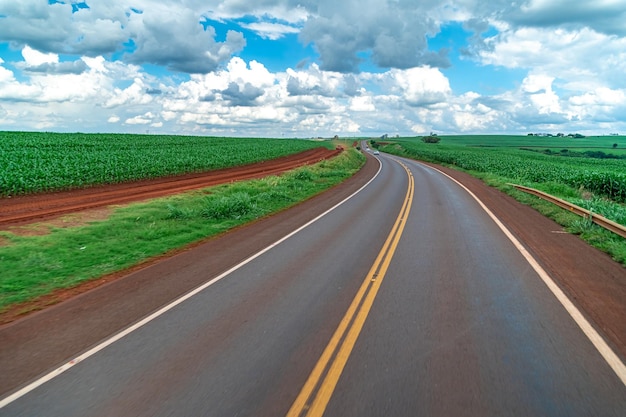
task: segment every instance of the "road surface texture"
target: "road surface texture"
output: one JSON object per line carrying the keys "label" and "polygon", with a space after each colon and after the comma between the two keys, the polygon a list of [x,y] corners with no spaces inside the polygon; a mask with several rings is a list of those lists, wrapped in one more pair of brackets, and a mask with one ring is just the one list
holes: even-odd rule
{"label": "road surface texture", "polygon": [[[274,416],[291,415],[362,416],[626,416],[626,389],[620,369],[626,349],[626,269],[530,209],[465,175],[445,169],[474,193],[538,262],[534,267],[472,196],[458,184],[426,164],[380,155],[381,167],[373,157],[355,177],[335,189],[287,211],[209,241],[96,288],[50,308],[0,327],[0,414],[4,416]],[[545,270],[618,359],[612,367],[542,279],[537,268]],[[184,301],[169,304],[187,293]]]}

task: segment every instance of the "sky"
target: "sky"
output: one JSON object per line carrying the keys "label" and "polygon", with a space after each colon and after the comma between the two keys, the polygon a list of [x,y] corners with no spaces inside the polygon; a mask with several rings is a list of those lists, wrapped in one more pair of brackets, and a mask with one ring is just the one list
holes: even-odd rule
{"label": "sky", "polygon": [[374,137],[382,135],[473,134],[583,133],[587,135],[626,134],[626,0],[167,0],[0,0],[0,130],[172,134],[247,137]]}

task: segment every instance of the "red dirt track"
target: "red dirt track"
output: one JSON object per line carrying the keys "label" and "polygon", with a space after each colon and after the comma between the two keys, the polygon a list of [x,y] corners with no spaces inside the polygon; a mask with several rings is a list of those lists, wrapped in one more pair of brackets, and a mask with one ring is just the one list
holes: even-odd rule
{"label": "red dirt track", "polygon": [[60,215],[103,206],[126,203],[154,198],[239,180],[258,178],[281,173],[305,165],[313,164],[336,155],[342,150],[331,150],[320,147],[289,156],[254,164],[200,173],[93,187],[61,192],[4,198],[0,200],[0,227],[37,221]]}

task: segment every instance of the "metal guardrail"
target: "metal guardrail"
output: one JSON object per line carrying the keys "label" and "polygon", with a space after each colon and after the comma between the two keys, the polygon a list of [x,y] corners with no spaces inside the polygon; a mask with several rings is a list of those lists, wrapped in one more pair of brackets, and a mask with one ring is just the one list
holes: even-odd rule
{"label": "metal guardrail", "polygon": [[543,192],[532,188],[514,184],[508,184],[520,190],[541,198],[578,215],[589,219],[600,226],[617,234],[625,238],[626,238],[626,227],[597,214],[558,198]]}

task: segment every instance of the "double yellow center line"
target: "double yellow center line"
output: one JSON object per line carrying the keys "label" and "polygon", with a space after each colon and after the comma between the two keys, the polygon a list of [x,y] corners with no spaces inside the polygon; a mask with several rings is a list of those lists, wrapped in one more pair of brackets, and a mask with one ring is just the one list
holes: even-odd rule
{"label": "double yellow center line", "polygon": [[409,179],[407,192],[402,207],[393,227],[375,261],[350,306],[295,401],[288,412],[286,417],[315,416],[322,416],[324,412],[368,315],[385,275],[404,229],[412,203],[414,191],[414,182],[412,174],[404,164],[400,163],[405,170]]}

